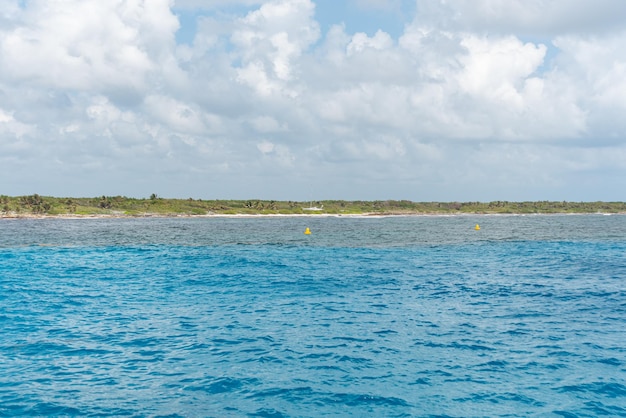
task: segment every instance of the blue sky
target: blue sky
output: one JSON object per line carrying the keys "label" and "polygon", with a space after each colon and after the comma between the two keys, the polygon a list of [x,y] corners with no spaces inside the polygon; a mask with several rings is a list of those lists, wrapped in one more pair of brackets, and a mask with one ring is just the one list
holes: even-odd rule
{"label": "blue sky", "polygon": [[[327,32],[333,25],[344,25],[346,31],[351,33],[364,32],[371,36],[375,34],[378,30],[382,30],[397,38],[402,34],[405,25],[409,23],[415,12],[415,2],[406,0],[369,2],[326,0],[317,0],[315,4],[315,18],[319,23],[323,32]],[[197,29],[196,21],[199,16],[222,16],[230,14],[243,15],[254,10],[259,5],[250,5],[234,3],[226,4],[218,8],[210,7],[201,8],[197,7],[174,7],[173,9],[179,18],[181,26],[176,35],[177,41],[181,43],[192,43]]]}
{"label": "blue sky", "polygon": [[0,13],[0,194],[75,196],[123,195],[143,198],[153,193],[169,197],[301,200],[342,199],[408,199],[417,201],[564,200],[623,200],[626,177],[626,24],[626,3],[620,0],[345,0],[111,0],[1,0]]}
{"label": "blue sky", "polygon": [[[381,30],[396,38],[402,35],[405,26],[409,23],[415,11],[415,2],[406,0],[374,3],[350,1],[317,0],[315,4],[315,18],[319,23],[322,34],[328,32],[334,25],[340,25],[349,33],[365,33],[371,36]],[[174,7],[173,10],[179,19],[180,25],[179,29],[176,33],[176,41],[180,44],[192,44],[198,29],[197,22],[199,18],[208,17],[223,21],[230,19],[234,16],[242,16],[255,10],[259,5],[238,4],[234,2],[233,4],[226,4],[218,8],[210,7],[198,8]],[[320,37],[320,41],[324,38]]]}

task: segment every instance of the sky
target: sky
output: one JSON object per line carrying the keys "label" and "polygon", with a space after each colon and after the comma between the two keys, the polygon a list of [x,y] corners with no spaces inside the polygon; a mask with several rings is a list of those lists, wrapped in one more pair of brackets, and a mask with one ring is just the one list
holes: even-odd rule
{"label": "sky", "polygon": [[32,194],[63,197],[122,196],[146,198],[154,193],[161,197],[202,199],[347,200],[478,201],[510,200],[625,201],[626,197],[626,4],[625,0],[59,0],[0,0],[0,195],[18,196]]}

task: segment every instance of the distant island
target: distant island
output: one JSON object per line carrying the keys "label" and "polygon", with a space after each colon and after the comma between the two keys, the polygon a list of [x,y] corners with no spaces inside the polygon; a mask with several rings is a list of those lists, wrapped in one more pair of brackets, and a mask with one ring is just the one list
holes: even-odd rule
{"label": "distant island", "polygon": [[516,202],[504,201],[480,202],[416,202],[405,200],[349,201],[337,200],[328,200],[312,202],[261,200],[257,199],[239,200],[173,199],[159,197],[154,193],[148,198],[142,199],[119,196],[102,196],[90,198],[67,198],[35,195],[13,197],[0,195],[0,217],[7,218],[56,216],[89,217],[198,216],[223,215],[367,215],[443,215],[466,214],[537,214],[626,213],[626,202],[592,202],[536,201]]}

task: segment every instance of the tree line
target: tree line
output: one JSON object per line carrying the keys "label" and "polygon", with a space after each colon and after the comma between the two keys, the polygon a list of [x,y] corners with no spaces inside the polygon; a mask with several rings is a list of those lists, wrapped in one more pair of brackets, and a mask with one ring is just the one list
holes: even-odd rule
{"label": "tree line", "polygon": [[335,214],[386,214],[390,215],[417,214],[480,214],[583,213],[626,213],[626,202],[616,202],[525,201],[521,202],[501,201],[481,202],[477,201],[463,202],[416,202],[408,200],[385,200],[363,201],[327,200],[312,202],[267,200],[259,199],[239,200],[173,199],[163,198],[153,193],[147,198],[131,198],[123,196],[100,196],[88,198],[69,198],[42,196],[38,194],[15,197],[0,195],[0,212],[3,216],[36,215],[98,215],[143,216],[151,214],[164,215],[250,214],[299,214],[312,213],[304,209],[311,205],[324,208],[320,213]]}

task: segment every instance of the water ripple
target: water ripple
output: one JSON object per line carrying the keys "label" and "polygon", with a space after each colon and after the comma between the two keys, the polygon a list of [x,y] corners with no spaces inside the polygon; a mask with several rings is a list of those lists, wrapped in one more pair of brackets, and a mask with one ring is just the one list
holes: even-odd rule
{"label": "water ripple", "polygon": [[[315,235],[303,237],[301,219],[243,220],[223,219],[0,222],[0,416],[131,416],[135,417],[240,416],[288,417],[295,416],[510,416],[626,416],[626,287],[626,241],[626,217],[564,217],[312,219]],[[469,228],[480,221],[482,236]]]}

